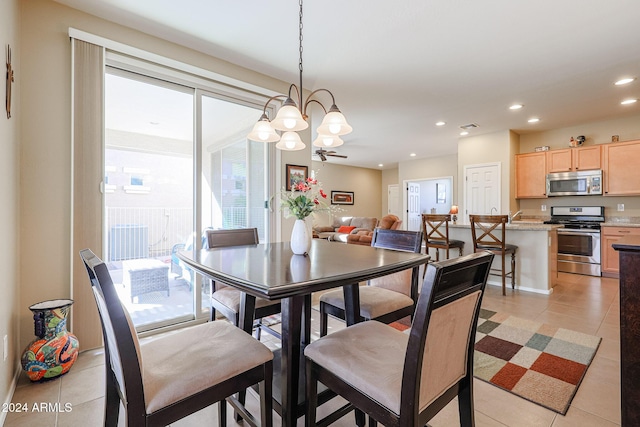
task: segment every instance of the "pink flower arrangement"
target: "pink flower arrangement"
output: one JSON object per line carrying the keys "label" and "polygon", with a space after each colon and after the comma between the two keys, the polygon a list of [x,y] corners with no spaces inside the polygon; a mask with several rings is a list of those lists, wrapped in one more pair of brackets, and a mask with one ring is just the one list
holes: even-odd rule
{"label": "pink flower arrangement", "polygon": [[332,206],[327,206],[324,200],[328,197],[321,187],[317,179],[310,177],[303,181],[300,181],[292,185],[290,191],[283,191],[280,196],[282,203],[282,207],[288,209],[288,216],[294,216],[298,219],[303,220],[310,215],[315,212],[327,210],[332,210]]}

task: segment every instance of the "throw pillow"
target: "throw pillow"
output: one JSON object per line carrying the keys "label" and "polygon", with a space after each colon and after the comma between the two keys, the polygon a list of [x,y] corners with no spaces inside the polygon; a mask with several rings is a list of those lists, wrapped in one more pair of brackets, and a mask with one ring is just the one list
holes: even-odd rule
{"label": "throw pillow", "polygon": [[340,226],[338,230],[338,233],[343,233],[348,234],[356,228],[355,226]]}

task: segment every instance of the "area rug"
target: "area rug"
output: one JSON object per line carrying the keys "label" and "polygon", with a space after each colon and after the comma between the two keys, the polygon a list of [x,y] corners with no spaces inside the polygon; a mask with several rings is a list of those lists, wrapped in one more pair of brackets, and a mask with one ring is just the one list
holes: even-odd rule
{"label": "area rug", "polygon": [[[482,380],[563,415],[567,412],[570,404],[601,342],[601,338],[533,321],[523,319],[507,314],[481,309],[477,330],[474,357],[474,376]],[[407,318],[390,325],[400,330],[408,329],[410,325]]]}

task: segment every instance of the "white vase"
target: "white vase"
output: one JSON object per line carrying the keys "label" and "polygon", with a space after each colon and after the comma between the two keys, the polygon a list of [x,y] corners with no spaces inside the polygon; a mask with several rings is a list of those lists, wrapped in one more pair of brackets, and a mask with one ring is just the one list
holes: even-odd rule
{"label": "white vase", "polygon": [[311,242],[312,236],[307,226],[305,221],[300,219],[296,219],[292,230],[290,246],[293,253],[297,255],[303,255],[307,254],[311,246]]}

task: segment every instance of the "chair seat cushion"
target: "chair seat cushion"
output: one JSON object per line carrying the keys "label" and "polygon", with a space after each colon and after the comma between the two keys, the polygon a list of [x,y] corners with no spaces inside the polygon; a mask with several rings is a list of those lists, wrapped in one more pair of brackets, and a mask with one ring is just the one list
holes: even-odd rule
{"label": "chair seat cushion", "polygon": [[[212,294],[212,298],[234,311],[234,312],[239,313],[240,309],[240,303],[242,292],[235,288],[225,286],[216,291]],[[280,300],[269,300],[262,298],[256,298],[256,308],[279,304]]]}
{"label": "chair seat cushion", "polygon": [[[449,247],[463,247],[464,245],[464,241],[457,240],[453,239],[449,239]],[[431,245],[437,245],[446,246],[446,241],[444,240],[428,240],[428,244]]]}
{"label": "chair seat cushion", "polygon": [[[387,289],[371,286],[359,286],[360,315],[367,319],[373,319],[409,306],[413,305],[413,300],[404,294]],[[344,310],[345,308],[344,295],[342,289],[340,289],[321,294],[320,301],[326,303]]]}
{"label": "chair seat cushion", "polygon": [[307,346],[304,352],[305,356],[322,366],[383,405],[396,414],[400,412],[400,397],[403,368],[409,336],[391,327],[376,321],[369,321],[360,323],[325,336]]}
{"label": "chair seat cushion", "polygon": [[[487,250],[500,253],[502,249],[501,248],[500,246],[482,245],[477,245],[477,250]],[[505,252],[508,253],[515,253],[518,247],[516,245],[510,244],[505,244]]]}
{"label": "chair seat cushion", "polygon": [[147,413],[152,413],[175,402],[220,383],[241,373],[265,363],[273,358],[273,353],[264,345],[245,332],[225,321],[216,321],[168,333],[140,344],[142,357],[144,394]]}

